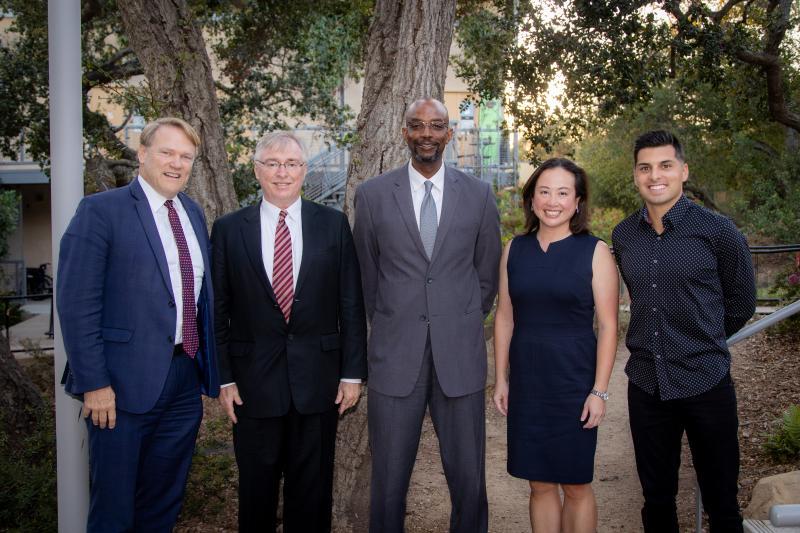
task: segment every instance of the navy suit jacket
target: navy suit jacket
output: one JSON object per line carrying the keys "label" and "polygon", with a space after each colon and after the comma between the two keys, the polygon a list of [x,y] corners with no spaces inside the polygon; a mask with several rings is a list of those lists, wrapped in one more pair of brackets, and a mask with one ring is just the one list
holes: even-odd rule
{"label": "navy suit jacket", "polygon": [[[133,181],[130,185],[87,197],[82,200],[61,241],[56,292],[56,300],[68,361],[66,392],[78,395],[110,385],[115,390],[117,408],[133,413],[144,413],[152,409],[161,393],[171,364],[177,315],[166,258],[150,206],[138,181]],[[199,205],[181,192],[179,198],[189,217],[202,252],[205,270],[198,306],[198,324],[200,347],[197,359],[201,372],[201,387],[203,394],[218,396],[219,387],[213,327],[213,291],[210,272],[210,244],[204,217]]]}

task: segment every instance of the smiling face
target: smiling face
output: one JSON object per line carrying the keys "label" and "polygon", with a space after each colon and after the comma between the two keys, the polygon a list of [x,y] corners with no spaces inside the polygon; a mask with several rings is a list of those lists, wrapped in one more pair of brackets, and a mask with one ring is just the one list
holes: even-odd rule
{"label": "smiling face", "polygon": [[137,154],[140,166],[139,173],[146,182],[156,191],[167,199],[173,199],[187,184],[194,160],[197,153],[197,147],[181,128],[169,125],[162,125],[155,131],[148,146],[140,145]]}
{"label": "smiling face", "polygon": [[545,227],[555,230],[569,230],[570,220],[576,212],[580,198],[576,195],[575,184],[576,180],[575,176],[563,167],[554,167],[543,171],[536,182],[532,199],[532,209],[539,221],[540,229]]}
{"label": "smiling face", "polygon": [[637,153],[634,171],[634,182],[649,211],[654,215],[663,215],[677,202],[683,192],[683,183],[688,179],[688,165],[678,158],[673,145],[643,148]]}
{"label": "smiling face", "polygon": [[[279,140],[256,153],[255,173],[266,200],[273,205],[281,209],[286,209],[300,197],[306,171],[305,165],[299,165],[292,169],[287,169],[285,163],[304,163],[303,153],[301,148],[292,140],[287,138]],[[275,164],[282,164],[276,168],[269,168]]]}
{"label": "smiling face", "polygon": [[430,99],[416,101],[410,106],[405,118],[406,124],[402,129],[402,133],[412,155],[412,166],[427,177],[431,177],[440,167],[442,155],[447,144],[452,138],[452,130],[449,126],[448,113],[443,104],[437,100]]}

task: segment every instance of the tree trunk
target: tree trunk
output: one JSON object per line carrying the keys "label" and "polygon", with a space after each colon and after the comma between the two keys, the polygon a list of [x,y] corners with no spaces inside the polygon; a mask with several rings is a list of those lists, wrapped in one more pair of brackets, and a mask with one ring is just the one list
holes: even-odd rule
{"label": "tree trunk", "polygon": [[12,446],[21,443],[22,438],[30,433],[39,414],[45,405],[35,385],[23,370],[10,351],[9,341],[1,331],[0,333],[0,428],[7,435],[9,442]]}
{"label": "tree trunk", "polygon": [[344,209],[352,223],[354,193],[358,185],[370,177],[376,176],[407,161],[409,156],[401,135],[404,113],[409,104],[420,98],[431,97],[442,100],[455,19],[456,0],[377,0],[369,33],[368,50],[361,109],[357,121],[357,141],[351,153]]}
{"label": "tree trunk", "polygon": [[[409,154],[401,135],[404,114],[409,104],[420,98],[431,97],[442,100],[455,18],[456,0],[377,0],[369,32],[367,61],[361,109],[357,121],[357,141],[351,153],[344,209],[352,224],[354,191],[362,182],[408,161]],[[368,527],[369,479],[371,466],[368,450],[366,406],[368,398],[366,393],[354,411],[345,416],[340,423],[337,439],[337,457],[334,484],[334,531],[366,531]]]}
{"label": "tree trunk", "polygon": [[210,62],[202,34],[184,0],[126,0],[117,4],[121,14],[125,31],[148,79],[154,106],[161,116],[178,116],[192,124],[201,136],[202,143],[187,191],[203,207],[209,226],[217,216],[236,209],[237,202],[228,165],[218,105]]}

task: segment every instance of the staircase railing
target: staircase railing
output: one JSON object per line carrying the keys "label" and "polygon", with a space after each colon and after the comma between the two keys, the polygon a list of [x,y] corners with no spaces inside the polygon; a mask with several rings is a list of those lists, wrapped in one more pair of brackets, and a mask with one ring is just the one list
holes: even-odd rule
{"label": "staircase railing", "polygon": [[[743,328],[727,340],[727,345],[730,347],[754,335],[759,332],[780,322],[800,312],[800,299],[786,306]],[[696,507],[695,517],[696,533],[702,533],[703,529],[703,514],[702,499],[697,481],[695,481]],[[788,251],[794,251],[793,249]]]}
{"label": "staircase railing", "polygon": [[347,178],[348,150],[341,148],[332,148],[315,156],[309,160],[305,182],[303,191],[305,198],[317,202],[323,202],[344,188]]}

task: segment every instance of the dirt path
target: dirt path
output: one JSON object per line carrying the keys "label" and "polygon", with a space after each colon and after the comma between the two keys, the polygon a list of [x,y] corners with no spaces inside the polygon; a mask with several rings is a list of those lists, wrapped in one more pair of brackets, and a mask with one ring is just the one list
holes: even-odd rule
{"label": "dirt path", "polygon": [[[621,343],[610,384],[607,416],[600,430],[596,455],[594,488],[598,504],[599,520],[598,531],[640,531],[641,492],[636,472],[628,424],[626,395],[627,379],[623,371],[628,353]],[[506,420],[493,406],[490,386],[486,396],[487,432],[486,469],[490,516],[488,529],[493,533],[516,533],[529,532],[528,503],[529,490],[527,482],[512,477],[506,473]],[[426,418],[408,499],[407,530],[411,533],[446,532],[448,528],[450,505],[448,492],[442,470],[437,441],[430,419]],[[680,505],[693,505],[693,475],[685,463],[681,473]],[[489,383],[494,382],[493,369],[490,364]]]}

